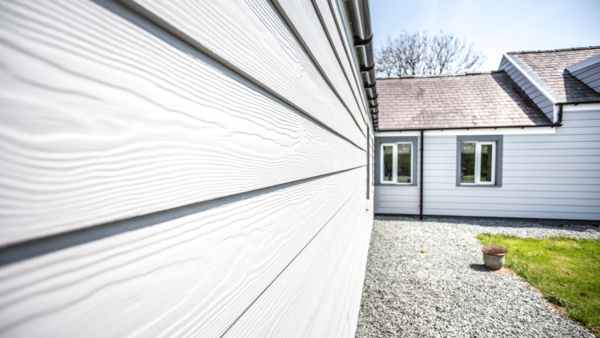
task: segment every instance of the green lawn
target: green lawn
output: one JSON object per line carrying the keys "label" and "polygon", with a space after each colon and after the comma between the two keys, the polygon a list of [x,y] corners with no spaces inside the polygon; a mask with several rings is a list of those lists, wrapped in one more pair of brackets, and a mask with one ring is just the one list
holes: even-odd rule
{"label": "green lawn", "polygon": [[497,243],[508,248],[509,252],[506,256],[506,265],[512,269],[524,279],[542,292],[549,301],[564,308],[570,317],[585,324],[591,331],[600,337],[600,241],[596,240],[565,237],[539,238],[524,238],[506,235],[494,235],[486,233],[477,235],[481,244]]}

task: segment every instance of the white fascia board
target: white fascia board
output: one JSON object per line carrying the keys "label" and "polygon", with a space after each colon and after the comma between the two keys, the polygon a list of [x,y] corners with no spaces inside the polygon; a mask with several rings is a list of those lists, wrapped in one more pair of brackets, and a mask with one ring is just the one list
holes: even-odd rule
{"label": "white fascia board", "polygon": [[[493,129],[495,128],[469,129],[456,129],[434,130],[425,130],[423,135],[430,136],[443,136],[466,135],[516,135],[539,134],[552,134],[556,133],[556,127],[548,126],[549,127],[519,128],[501,128]],[[400,132],[396,131],[391,131],[387,132],[376,132],[375,137],[386,137],[409,136],[420,136],[420,131],[404,131]]]}
{"label": "white fascia board", "polygon": [[391,131],[389,132],[375,132],[375,137],[386,137],[411,136],[418,136],[420,135],[420,131],[405,131],[399,132],[395,131]]}
{"label": "white fascia board", "polygon": [[600,63],[600,54],[591,57],[574,64],[567,67],[565,69],[571,73],[572,73],[595,64]]}

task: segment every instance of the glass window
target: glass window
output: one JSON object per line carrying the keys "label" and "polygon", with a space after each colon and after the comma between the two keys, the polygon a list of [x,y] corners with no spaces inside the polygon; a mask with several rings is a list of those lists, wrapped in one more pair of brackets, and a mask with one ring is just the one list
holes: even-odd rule
{"label": "glass window", "polygon": [[383,148],[383,176],[382,181],[388,182],[392,182],[393,170],[393,146],[391,145],[388,146],[384,145]]}
{"label": "glass window", "polygon": [[397,145],[397,183],[411,183],[412,165],[412,143],[403,143]]}
{"label": "glass window", "polygon": [[480,182],[492,182],[492,164],[493,146],[490,144],[481,144],[480,169]]}
{"label": "glass window", "polygon": [[460,180],[461,184],[470,185],[491,185],[495,184],[495,170],[496,142],[466,141],[461,142],[461,159]]}
{"label": "glass window", "polygon": [[382,183],[399,184],[412,184],[413,161],[413,143],[411,142],[402,143],[382,144],[381,147],[382,158],[381,160],[382,164],[381,181]]}
{"label": "glass window", "polygon": [[475,181],[475,152],[476,142],[462,142],[461,147],[461,183],[468,183],[473,184]]}

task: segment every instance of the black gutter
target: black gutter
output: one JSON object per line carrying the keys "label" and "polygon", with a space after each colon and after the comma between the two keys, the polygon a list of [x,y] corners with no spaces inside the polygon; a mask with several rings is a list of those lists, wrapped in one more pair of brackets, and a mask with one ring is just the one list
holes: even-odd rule
{"label": "black gutter", "polygon": [[559,105],[571,105],[588,104],[600,104],[600,101],[598,100],[594,100],[596,101],[590,101],[572,102],[557,102],[554,104]]}
{"label": "black gutter", "polygon": [[557,121],[555,125],[559,126],[562,124],[563,114],[563,106],[566,105],[570,105],[589,104],[600,104],[600,101],[583,101],[581,102],[561,102],[555,103],[559,108]]}
{"label": "black gutter", "polygon": [[420,143],[421,147],[420,158],[421,165],[420,166],[420,215],[420,220],[423,220],[423,205],[424,181],[424,130],[420,130]]}
{"label": "black gutter", "polygon": [[414,128],[392,129],[379,129],[378,132],[388,132],[395,131],[393,132],[412,131],[424,131],[439,130],[443,131],[444,130],[459,130],[463,129],[467,130],[472,129],[491,129],[514,128],[522,128],[520,129],[529,128],[539,128],[543,127],[550,128],[556,127],[561,125],[552,124],[547,125],[526,125],[504,126],[487,126],[455,127],[443,127],[421,128]]}

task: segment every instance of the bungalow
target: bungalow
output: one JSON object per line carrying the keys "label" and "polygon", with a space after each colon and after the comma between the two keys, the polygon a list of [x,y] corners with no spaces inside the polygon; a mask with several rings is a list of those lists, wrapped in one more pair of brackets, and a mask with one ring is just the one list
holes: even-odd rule
{"label": "bungalow", "polygon": [[600,220],[600,46],[557,50],[506,53],[503,57],[498,70],[486,73],[378,79],[379,127],[375,134],[375,214],[384,214],[496,217],[573,220]]}

